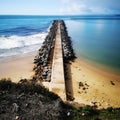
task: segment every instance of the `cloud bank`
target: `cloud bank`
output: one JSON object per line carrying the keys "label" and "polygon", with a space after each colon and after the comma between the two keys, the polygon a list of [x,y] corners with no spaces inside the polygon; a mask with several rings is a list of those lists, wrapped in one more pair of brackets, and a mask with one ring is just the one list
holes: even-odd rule
{"label": "cloud bank", "polygon": [[[86,0],[62,0],[62,1],[64,5],[64,7],[62,7],[59,9],[59,13],[62,14],[75,14],[73,15],[77,14],[75,15],[80,14],[118,14],[120,13],[120,9],[118,5],[120,2],[120,1],[116,0],[111,0],[112,1],[107,0],[103,0],[105,1],[101,0],[99,3],[98,0],[88,0],[90,1]],[[114,3],[112,2],[114,1]]]}

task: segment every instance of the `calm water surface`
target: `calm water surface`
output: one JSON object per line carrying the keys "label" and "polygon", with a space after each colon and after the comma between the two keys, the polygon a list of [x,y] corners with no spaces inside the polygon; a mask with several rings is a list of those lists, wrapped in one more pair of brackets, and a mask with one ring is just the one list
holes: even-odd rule
{"label": "calm water surface", "polygon": [[90,61],[95,62],[98,64],[100,64],[110,69],[112,69],[118,72],[120,72],[120,20],[118,19],[111,20],[111,19],[108,20],[104,19],[94,20],[96,19],[92,20],[70,20],[66,21],[67,29],[68,27],[69,34],[72,38],[73,44],[74,49],[77,55],[77,56],[82,57]]}

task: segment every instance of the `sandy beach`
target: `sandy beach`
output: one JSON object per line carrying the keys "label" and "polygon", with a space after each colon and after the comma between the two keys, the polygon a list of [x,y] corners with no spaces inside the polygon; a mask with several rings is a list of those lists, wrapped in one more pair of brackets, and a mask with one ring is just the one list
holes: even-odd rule
{"label": "sandy beach", "polygon": [[116,75],[114,74],[101,69],[97,68],[97,66],[93,66],[93,65],[86,62],[82,60],[78,60],[78,59],[74,61],[76,62],[72,62],[68,65],[70,65],[69,69],[71,73],[71,77],[73,88],[73,95],[75,99],[74,102],[82,103],[90,105],[93,105],[94,102],[98,107],[99,108],[105,108],[111,106],[116,107],[120,107],[120,97],[119,99],[120,93],[120,75]]}
{"label": "sandy beach", "polygon": [[34,65],[33,63],[34,55],[29,55],[31,56],[27,56],[15,58],[5,61],[0,62],[0,79],[5,78],[12,78],[10,79],[14,82],[18,82],[21,78],[29,78],[27,79],[31,78],[31,77],[34,73],[32,70]]}
{"label": "sandy beach", "polygon": [[[86,104],[91,105],[91,102],[95,102],[99,109],[100,108],[105,108],[111,106],[116,107],[120,107],[120,97],[119,99],[120,93],[120,75],[116,75],[112,73],[110,73],[104,70],[104,71],[82,60],[78,60],[78,59],[69,64],[69,71],[71,74],[70,80],[71,79],[72,81],[73,91],[74,102],[82,103]],[[31,78],[32,75],[34,75],[34,73],[32,70],[34,65],[33,63],[34,55],[33,55],[25,57],[17,58],[8,61],[2,62],[0,62],[0,79],[3,78],[11,78],[13,82],[17,82],[22,78]]]}
{"label": "sandy beach", "polygon": [[[74,102],[81,103],[85,104],[92,105],[91,102],[94,102],[98,107],[99,108],[105,108],[111,106],[116,107],[120,107],[120,97],[119,99],[120,93],[120,75],[112,74],[114,73],[110,72],[100,69],[96,66],[93,66],[93,65],[86,62],[83,60],[77,59],[73,62],[68,63],[69,69],[70,77],[69,75],[70,84],[73,84],[67,86],[72,87],[72,92],[74,99],[75,97]],[[13,82],[17,82],[22,78],[31,78],[32,75],[34,75],[34,71],[32,71],[34,65],[33,63],[34,55],[32,55],[30,56],[23,57],[17,58],[13,58],[13,59],[8,61],[0,62],[0,79],[3,78],[11,78]],[[49,82],[48,84],[46,83],[47,86],[49,86]]]}

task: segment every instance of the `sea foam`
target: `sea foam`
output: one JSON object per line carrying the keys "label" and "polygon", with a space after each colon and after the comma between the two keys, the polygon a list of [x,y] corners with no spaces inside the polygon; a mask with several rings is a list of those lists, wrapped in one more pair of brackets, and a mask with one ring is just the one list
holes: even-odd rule
{"label": "sea foam", "polygon": [[41,45],[45,38],[47,34],[47,31],[46,33],[44,32],[40,33],[39,33],[27,36],[19,36],[15,35],[11,36],[0,36],[0,59],[2,60],[3,58],[10,57],[23,54],[29,53],[35,51],[37,51],[41,46]]}
{"label": "sea foam", "polygon": [[7,49],[16,48],[28,46],[42,43],[47,33],[40,33],[36,34],[27,36],[19,36],[15,35],[11,36],[0,36],[0,49]]}

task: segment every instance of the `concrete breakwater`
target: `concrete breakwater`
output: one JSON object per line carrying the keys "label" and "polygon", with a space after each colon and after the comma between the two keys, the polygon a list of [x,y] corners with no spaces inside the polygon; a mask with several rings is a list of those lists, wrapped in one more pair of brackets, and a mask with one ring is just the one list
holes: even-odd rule
{"label": "concrete breakwater", "polygon": [[67,82],[66,81],[66,74],[67,76],[69,75],[67,72],[67,68],[65,64],[69,62],[70,60],[74,60],[75,56],[72,46],[70,37],[68,35],[67,30],[65,24],[63,20],[54,20],[51,27],[49,32],[45,39],[45,40],[42,45],[38,52],[38,54],[35,58],[34,61],[35,65],[34,69],[35,71],[35,76],[34,76],[37,81],[46,82],[50,82],[49,89],[54,92],[61,96],[64,96],[63,100],[64,99],[65,101],[65,96],[69,97],[69,99],[73,98],[71,94],[72,92],[70,91],[72,90],[65,88],[69,86],[65,85],[69,83]]}
{"label": "concrete breakwater", "polygon": [[72,101],[74,100],[73,89],[71,74],[70,61],[73,61],[76,57],[74,51],[72,47],[72,43],[71,39],[68,34],[66,26],[64,22],[65,21],[61,21],[61,34],[62,44],[63,54],[64,58],[63,56],[64,62],[64,67],[65,81],[66,96],[66,99]]}
{"label": "concrete breakwater", "polygon": [[64,68],[63,55],[62,44],[61,35],[61,31],[60,27],[61,23],[62,22],[58,21],[58,27],[56,33],[55,41],[54,50],[53,57],[52,68],[51,81],[49,86],[49,90],[50,90],[55,93],[59,95],[63,100],[66,100],[66,94],[65,83]]}
{"label": "concrete breakwater", "polygon": [[34,62],[36,66],[34,68],[35,72],[35,76],[36,80],[43,81],[50,81],[51,79],[51,68],[52,56],[52,52],[54,45],[54,39],[56,34],[57,26],[57,21],[53,21],[53,22],[48,34],[45,39],[41,47],[38,52],[38,54],[39,55],[35,56]]}

